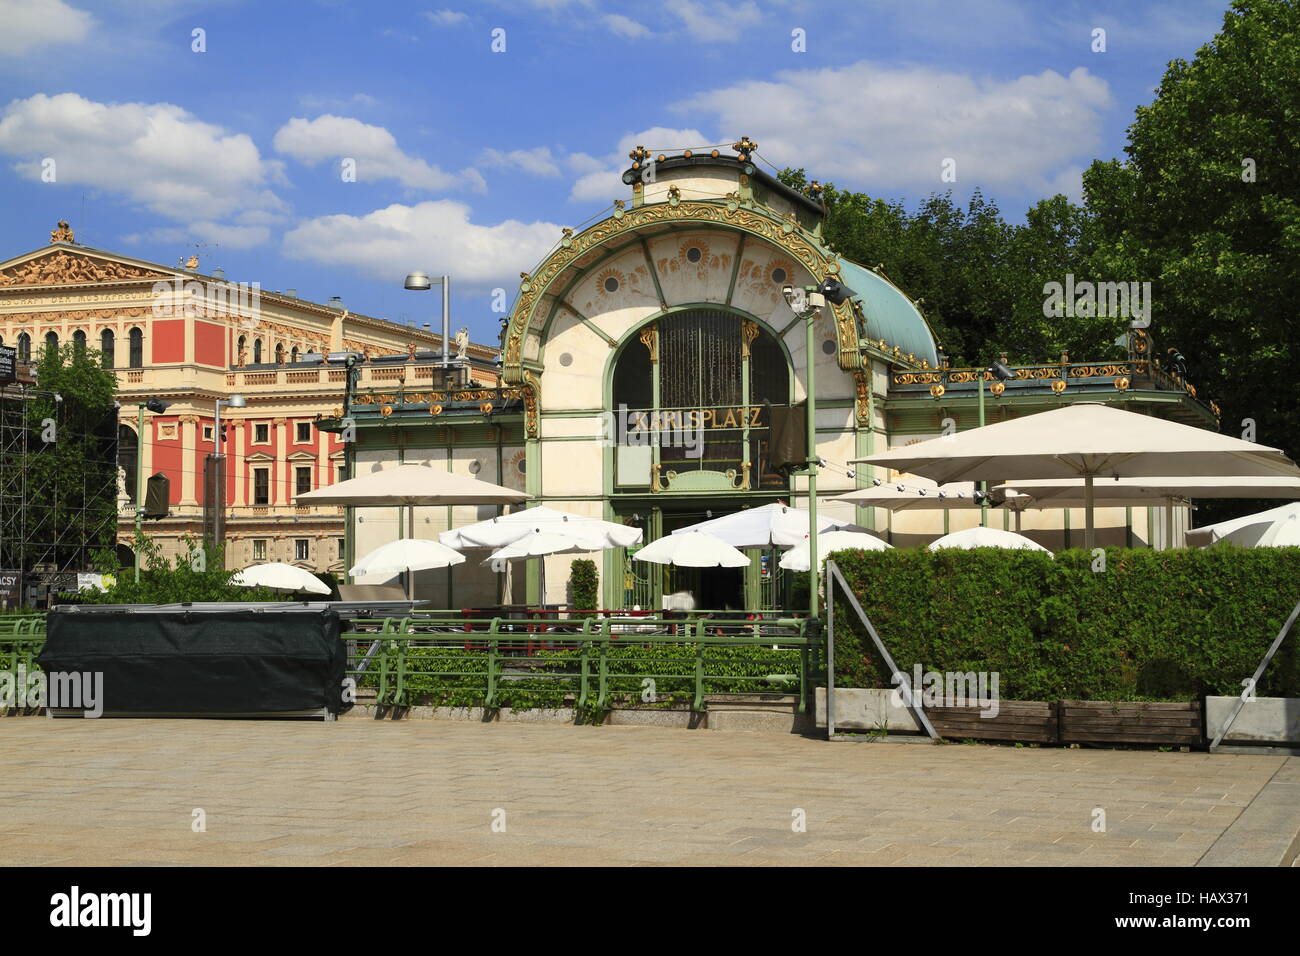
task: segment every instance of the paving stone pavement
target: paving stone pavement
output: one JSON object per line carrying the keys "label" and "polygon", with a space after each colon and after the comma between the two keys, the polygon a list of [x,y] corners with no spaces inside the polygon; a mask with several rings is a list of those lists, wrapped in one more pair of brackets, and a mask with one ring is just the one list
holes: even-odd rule
{"label": "paving stone pavement", "polygon": [[[1300,757],[835,742],[772,734],[716,733],[645,727],[358,721],[323,722],[40,718],[0,718],[0,845],[8,865],[461,865],[729,865],[1195,865],[1285,765],[1294,777]],[[195,808],[206,813],[206,833],[191,830]],[[1105,810],[1105,832],[1093,831],[1094,808]],[[505,832],[493,832],[494,811],[504,811]],[[794,830],[797,809],[806,815],[806,833]]]}

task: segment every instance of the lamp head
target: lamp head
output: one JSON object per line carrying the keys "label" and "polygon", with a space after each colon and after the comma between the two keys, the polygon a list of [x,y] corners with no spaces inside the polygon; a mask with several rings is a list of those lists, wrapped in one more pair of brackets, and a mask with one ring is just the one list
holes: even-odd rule
{"label": "lamp head", "polygon": [[242,394],[236,394],[229,397],[230,398],[224,402],[228,407],[235,408],[242,408],[246,407],[246,400]]}
{"label": "lamp head", "polygon": [[412,272],[405,278],[404,287],[407,290],[422,291],[427,291],[432,288],[432,283],[428,275],[423,272]]}

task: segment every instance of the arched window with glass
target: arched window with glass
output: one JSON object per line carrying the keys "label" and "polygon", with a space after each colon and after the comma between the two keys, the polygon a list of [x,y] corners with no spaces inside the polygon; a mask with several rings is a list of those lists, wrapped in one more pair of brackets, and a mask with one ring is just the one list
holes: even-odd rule
{"label": "arched window with glass", "polygon": [[46,333],[44,341],[45,349],[47,355],[57,355],[59,347],[59,338],[58,333],[52,330]]}
{"label": "arched window with glass", "polygon": [[254,342],[253,355],[253,363],[258,364],[262,363],[263,344],[261,339],[256,339]]}
{"label": "arched window with glass", "polygon": [[693,308],[670,312],[642,327],[625,342],[612,368],[611,398],[618,431],[615,484],[629,489],[648,485],[657,490],[787,488],[789,479],[773,464],[772,419],[788,414],[791,390],[790,366],[783,347],[774,334],[756,320],[723,308]]}
{"label": "arched window with glass", "polygon": [[110,329],[105,329],[101,332],[100,339],[100,347],[102,363],[102,367],[106,369],[113,369],[115,366],[115,337],[114,332]]}
{"label": "arched window with glass", "polygon": [[31,358],[31,335],[25,331],[19,334],[17,342],[17,355],[18,361],[24,364],[30,364]]}
{"label": "arched window with glass", "polygon": [[141,329],[137,327],[131,329],[129,333],[129,367],[133,369],[139,369],[143,368],[143,333]]}
{"label": "arched window with glass", "polygon": [[75,353],[78,357],[82,357],[86,354],[87,346],[87,338],[86,333],[82,330],[76,330],[73,335],[73,344]]}

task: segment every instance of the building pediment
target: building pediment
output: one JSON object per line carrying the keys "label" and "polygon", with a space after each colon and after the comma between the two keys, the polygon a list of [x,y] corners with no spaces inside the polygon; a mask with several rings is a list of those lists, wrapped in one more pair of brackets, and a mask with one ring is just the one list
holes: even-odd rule
{"label": "building pediment", "polygon": [[172,278],[173,274],[148,269],[143,267],[66,248],[52,248],[0,270],[0,287],[37,286],[89,283],[142,281]]}

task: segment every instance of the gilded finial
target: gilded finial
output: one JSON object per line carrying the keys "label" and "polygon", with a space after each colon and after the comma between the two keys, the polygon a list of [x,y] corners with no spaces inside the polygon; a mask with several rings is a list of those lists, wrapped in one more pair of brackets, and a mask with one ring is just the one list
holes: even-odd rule
{"label": "gilded finial", "polygon": [[732,148],[736,151],[740,159],[744,161],[749,161],[752,152],[758,150],[758,144],[752,141],[746,136],[742,136],[740,141],[732,144]]}

